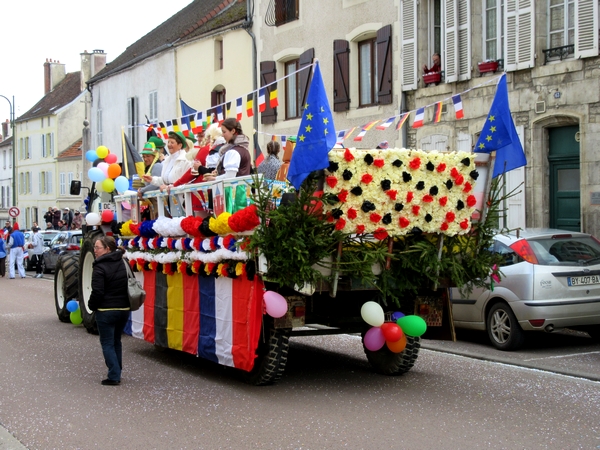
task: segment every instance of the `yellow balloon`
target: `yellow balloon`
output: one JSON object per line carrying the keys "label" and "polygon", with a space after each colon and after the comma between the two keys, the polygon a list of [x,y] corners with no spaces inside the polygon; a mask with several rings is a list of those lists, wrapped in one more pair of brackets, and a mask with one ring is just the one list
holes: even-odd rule
{"label": "yellow balloon", "polygon": [[96,151],[98,158],[103,159],[110,153],[109,149],[105,146],[99,146],[96,150]]}
{"label": "yellow balloon", "polygon": [[113,192],[113,191],[115,188],[114,180],[110,179],[111,178],[107,178],[100,184],[102,184],[102,188],[105,192],[109,193]]}

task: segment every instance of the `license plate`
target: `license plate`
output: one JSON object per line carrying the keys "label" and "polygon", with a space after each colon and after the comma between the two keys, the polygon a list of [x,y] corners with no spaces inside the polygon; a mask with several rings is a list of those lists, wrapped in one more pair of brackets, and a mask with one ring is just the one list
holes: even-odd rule
{"label": "license plate", "polygon": [[600,275],[591,275],[589,276],[571,277],[567,277],[568,286],[592,285],[600,284]]}

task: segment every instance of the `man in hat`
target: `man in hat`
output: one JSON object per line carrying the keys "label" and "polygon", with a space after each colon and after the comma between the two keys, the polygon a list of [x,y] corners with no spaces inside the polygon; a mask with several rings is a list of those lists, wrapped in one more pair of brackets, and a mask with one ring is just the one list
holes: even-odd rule
{"label": "man in hat", "polygon": [[[159,159],[159,154],[153,141],[152,138],[159,139],[152,136],[149,141],[144,146],[143,150],[140,152],[144,161],[145,167],[145,174],[151,175],[153,177],[158,177],[161,175],[162,165]],[[159,189],[159,187],[147,182],[144,182],[144,186],[137,189],[139,198],[146,192]]]}

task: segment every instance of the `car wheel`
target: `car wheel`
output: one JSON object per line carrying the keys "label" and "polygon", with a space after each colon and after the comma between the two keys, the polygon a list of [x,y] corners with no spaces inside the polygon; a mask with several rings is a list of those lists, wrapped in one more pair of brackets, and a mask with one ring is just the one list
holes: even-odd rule
{"label": "car wheel", "polygon": [[486,322],[488,335],[493,345],[500,350],[513,350],[522,346],[525,339],[525,335],[516,318],[511,308],[505,303],[497,303],[491,307],[488,313]]}

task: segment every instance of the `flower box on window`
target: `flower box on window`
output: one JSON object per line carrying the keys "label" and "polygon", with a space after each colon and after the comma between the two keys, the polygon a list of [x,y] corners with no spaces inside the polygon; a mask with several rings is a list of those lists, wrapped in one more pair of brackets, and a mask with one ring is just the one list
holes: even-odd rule
{"label": "flower box on window", "polygon": [[441,81],[441,72],[432,72],[423,75],[423,78],[425,85],[434,84],[439,84]]}
{"label": "flower box on window", "polygon": [[482,62],[478,63],[478,69],[480,74],[484,73],[495,72],[498,70],[499,66],[499,62],[497,61],[484,61],[486,62]]}

